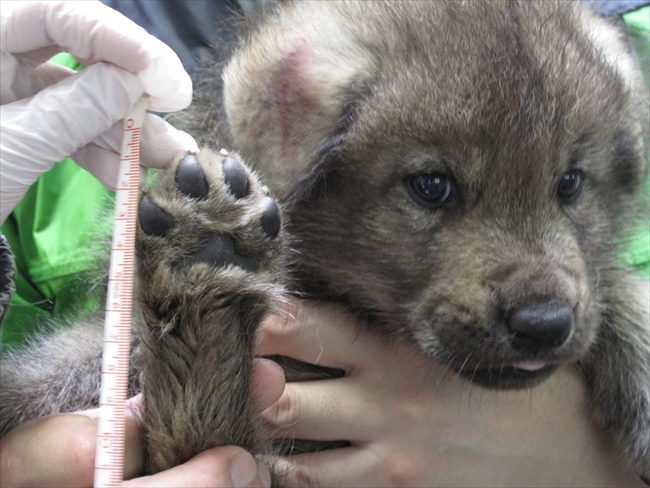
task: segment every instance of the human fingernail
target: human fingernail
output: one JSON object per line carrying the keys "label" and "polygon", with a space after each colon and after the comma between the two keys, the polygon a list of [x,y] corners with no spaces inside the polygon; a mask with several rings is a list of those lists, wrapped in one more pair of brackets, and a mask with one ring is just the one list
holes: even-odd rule
{"label": "human fingernail", "polygon": [[270,359],[263,357],[258,357],[260,358],[255,358],[254,362],[257,366],[263,364],[280,372],[284,375],[284,369],[276,362]]}
{"label": "human fingernail", "polygon": [[265,462],[259,461],[257,465],[258,466],[257,473],[260,480],[265,488],[271,488],[271,476],[270,471],[268,467]]}
{"label": "human fingernail", "polygon": [[73,412],[73,413],[78,415],[82,415],[94,420],[99,418],[101,412],[101,408],[94,408],[96,409],[92,409],[86,410]]}
{"label": "human fingernail", "polygon": [[236,455],[231,462],[231,476],[234,488],[246,488],[252,483],[257,475],[257,464],[254,458],[249,453],[245,452]]}

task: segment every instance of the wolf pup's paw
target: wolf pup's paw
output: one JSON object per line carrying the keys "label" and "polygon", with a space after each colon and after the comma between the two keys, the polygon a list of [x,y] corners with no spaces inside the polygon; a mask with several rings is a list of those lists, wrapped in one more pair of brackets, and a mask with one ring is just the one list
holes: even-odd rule
{"label": "wolf pup's paw", "polygon": [[[254,272],[264,268],[271,262],[278,247],[277,239],[281,225],[281,214],[278,205],[265,188],[259,184],[256,177],[234,156],[222,150],[218,155],[207,149],[196,155],[188,154],[175,163],[158,186],[144,191],[139,208],[138,247],[140,263],[151,264],[156,268],[160,268],[162,258],[170,273],[175,274],[196,265],[201,264],[217,269],[236,267],[249,272]],[[154,253],[154,258],[148,253]]]}
{"label": "wolf pup's paw", "polygon": [[157,185],[144,190],[140,201],[137,237],[138,276],[141,282],[138,291],[146,314],[156,321],[173,321],[179,301],[192,300],[194,308],[205,302],[229,300],[250,287],[276,281],[278,251],[280,243],[281,213],[278,205],[249,169],[233,154],[204,150],[196,155],[188,154],[173,164]]}
{"label": "wolf pup's paw", "polygon": [[183,462],[207,448],[225,444],[237,444],[256,454],[266,450],[250,398],[250,381],[255,333],[264,315],[282,298],[281,274],[281,214],[279,206],[248,168],[233,154],[203,150],[196,155],[188,154],[176,161],[155,186],[144,191],[140,202],[136,244],[137,270],[137,295],[146,326],[143,331],[144,341],[143,421],[147,429],[146,468],[148,472],[159,471]]}

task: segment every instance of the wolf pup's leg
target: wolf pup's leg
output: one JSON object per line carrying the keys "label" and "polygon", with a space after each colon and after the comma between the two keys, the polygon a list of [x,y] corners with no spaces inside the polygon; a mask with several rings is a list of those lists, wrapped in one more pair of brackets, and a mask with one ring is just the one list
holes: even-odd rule
{"label": "wolf pup's leg", "polygon": [[138,298],[146,325],[144,332],[143,423],[145,427],[146,471],[152,473],[180,464],[203,450],[220,445],[237,444],[257,455],[269,452],[267,438],[255,416],[250,384],[255,334],[262,317],[282,298],[283,289],[279,283],[281,228],[280,209],[254,175],[233,155],[203,150],[196,155],[189,154],[179,159],[152,189],[144,190],[140,205],[136,245]]}
{"label": "wolf pup's leg", "polygon": [[624,456],[645,482],[650,485],[650,320],[649,305],[650,288],[647,281],[641,280],[624,270],[602,270],[599,287],[602,297],[603,308],[601,312],[602,320],[597,339],[583,365],[596,416],[603,426],[613,432]]}
{"label": "wolf pup's leg", "polygon": [[[19,424],[33,418],[49,415],[93,408],[98,406],[101,375],[101,362],[103,331],[103,320],[98,316],[59,332],[46,335],[32,341],[29,346],[21,350],[5,352],[0,361],[0,438]],[[132,394],[134,389],[135,375],[131,375],[130,380]]]}

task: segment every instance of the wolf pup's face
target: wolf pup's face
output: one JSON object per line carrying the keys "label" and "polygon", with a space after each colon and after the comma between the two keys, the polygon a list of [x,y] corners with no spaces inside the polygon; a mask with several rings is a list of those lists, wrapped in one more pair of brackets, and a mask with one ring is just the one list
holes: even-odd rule
{"label": "wolf pup's face", "polygon": [[303,272],[299,275],[366,314],[385,334],[409,333],[428,354],[475,382],[498,388],[527,387],[548,376],[558,365],[582,358],[597,332],[599,308],[598,273],[610,263],[613,242],[633,192],[645,174],[643,134],[647,109],[641,81],[616,30],[575,3],[556,2],[310,2],[291,11],[291,17],[261,30],[225,71],[225,97],[231,131],[247,160],[258,167],[278,195],[286,200]]}

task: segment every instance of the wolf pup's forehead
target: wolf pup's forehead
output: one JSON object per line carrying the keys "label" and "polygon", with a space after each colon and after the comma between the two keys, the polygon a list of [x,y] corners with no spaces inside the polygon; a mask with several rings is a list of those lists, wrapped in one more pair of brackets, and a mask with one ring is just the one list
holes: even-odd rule
{"label": "wolf pup's forehead", "polygon": [[642,154],[643,115],[647,101],[639,90],[638,73],[618,30],[576,2],[468,1],[470,2],[306,2],[280,13],[280,17],[264,24],[225,70],[225,97],[229,122],[244,155],[257,162],[273,187],[281,188],[313,171],[324,151],[353,137],[355,144],[375,144],[375,134],[381,132],[383,141],[402,140],[407,136],[435,144],[477,145],[504,151],[511,144],[510,153],[528,145],[533,153],[554,148],[540,148],[539,140],[558,146],[597,132],[596,139],[621,137],[622,132],[635,141],[635,154]]}

